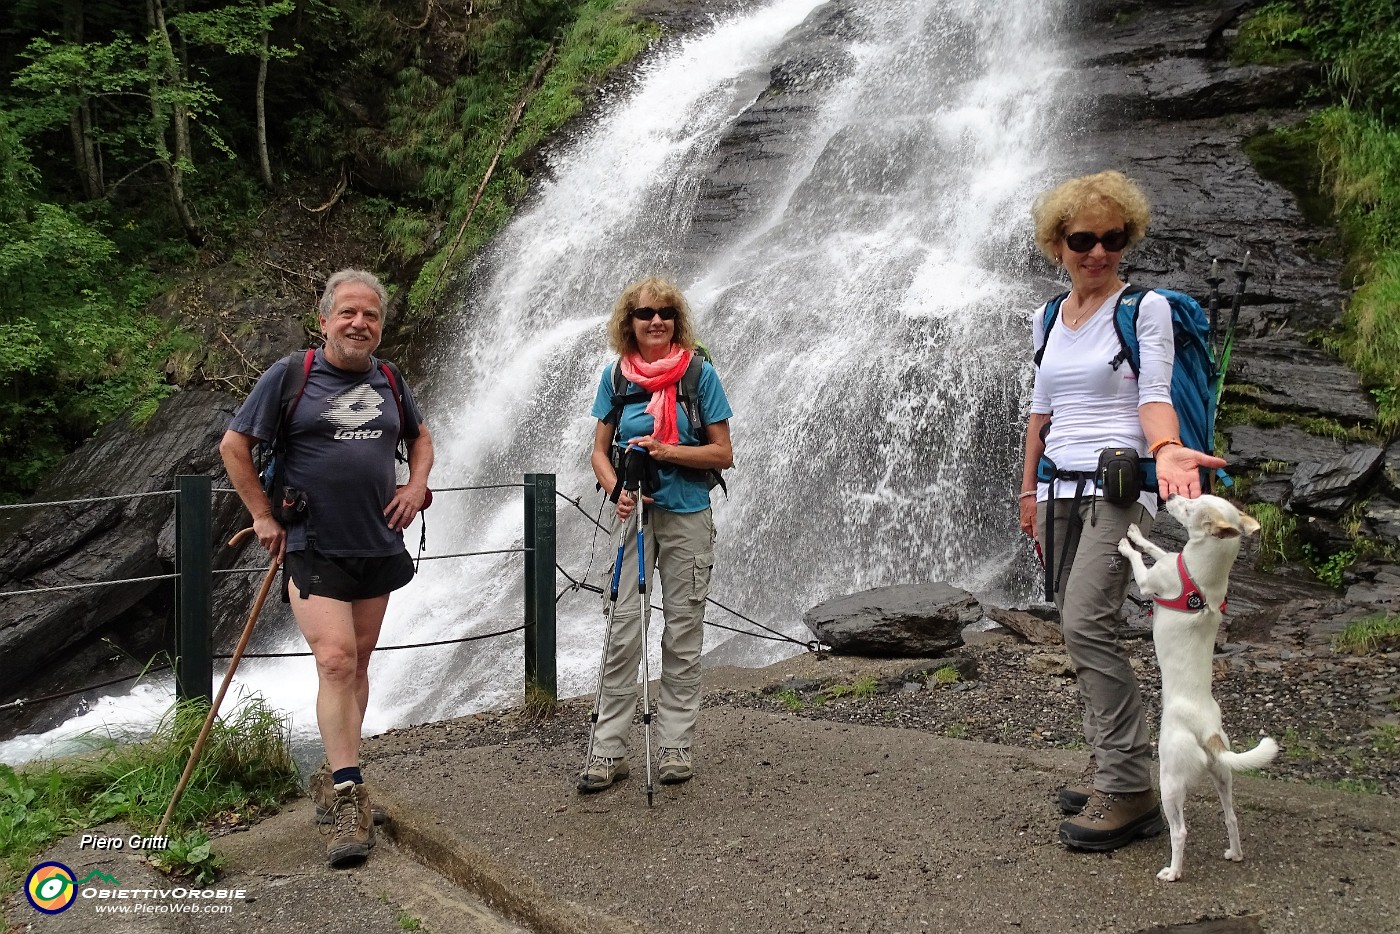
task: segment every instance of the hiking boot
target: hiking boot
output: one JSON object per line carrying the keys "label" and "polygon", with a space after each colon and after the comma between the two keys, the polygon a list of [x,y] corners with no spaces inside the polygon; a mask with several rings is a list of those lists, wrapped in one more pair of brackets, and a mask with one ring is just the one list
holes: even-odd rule
{"label": "hiking boot", "polygon": [[[335,795],[332,775],[328,765],[324,765],[310,777],[308,784],[308,791],[315,805],[314,821],[318,824],[330,824],[334,822],[333,812]],[[387,818],[385,811],[379,805],[371,803],[371,812],[373,823],[377,825],[383,824]]]}
{"label": "hiking boot", "polygon": [[1081,812],[1094,791],[1094,780],[1097,770],[1096,762],[1091,758],[1089,763],[1076,781],[1059,788],[1057,794],[1057,805],[1065,815],[1075,815]]}
{"label": "hiking boot", "polygon": [[659,781],[664,784],[677,784],[690,780],[694,774],[690,748],[662,747],[660,750]]}
{"label": "hiking boot", "polygon": [[577,777],[576,786],[579,791],[585,793],[600,791],[612,785],[614,781],[627,777],[630,771],[626,759],[621,757],[612,758],[595,755],[590,756],[589,762]]}
{"label": "hiking boot", "polygon": [[1057,793],[1057,804],[1062,813],[1073,816],[1080,813],[1095,790],[1092,784],[1076,784],[1067,785],[1060,788]]}
{"label": "hiking boot", "polygon": [[1155,792],[1151,790],[1131,793],[1110,793],[1095,789],[1079,814],[1061,823],[1059,830],[1059,841],[1072,848],[1095,851],[1109,851],[1123,846],[1138,838],[1154,836],[1161,833],[1164,828],[1164,822]]}
{"label": "hiking boot", "polygon": [[368,856],[369,850],[375,843],[375,833],[370,811],[369,797],[364,785],[346,781],[334,786],[332,812],[333,833],[327,848],[327,862],[333,869],[362,860]]}

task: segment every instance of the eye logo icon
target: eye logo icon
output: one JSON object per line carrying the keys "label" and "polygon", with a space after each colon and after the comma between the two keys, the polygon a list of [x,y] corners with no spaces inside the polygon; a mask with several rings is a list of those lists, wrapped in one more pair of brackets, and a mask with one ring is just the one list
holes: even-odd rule
{"label": "eye logo icon", "polygon": [[25,889],[26,896],[31,904],[37,911],[47,914],[56,914],[68,909],[76,898],[76,887],[74,874],[66,865],[56,862],[46,862],[35,867],[27,877]]}

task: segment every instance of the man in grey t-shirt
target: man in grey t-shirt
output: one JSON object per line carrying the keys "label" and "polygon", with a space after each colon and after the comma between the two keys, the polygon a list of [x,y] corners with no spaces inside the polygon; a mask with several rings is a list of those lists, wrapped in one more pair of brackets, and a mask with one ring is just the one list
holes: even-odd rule
{"label": "man in grey t-shirt", "polygon": [[[325,346],[314,354],[305,384],[285,431],[282,476],[286,487],[304,495],[306,509],[284,527],[261,487],[253,459],[254,445],[275,439],[282,415],[281,386],[288,363],[280,361],[263,374],[222,439],[220,449],[231,482],[252,516],[255,535],[276,561],[284,560],[292,613],[315,656],[318,679],[317,717],[328,765],[311,780],[318,821],[335,825],[326,856],[333,867],[364,859],[374,842],[374,814],[359,766],[360,733],[369,694],[367,671],[392,591],[407,584],[415,571],[401,534],[423,507],[433,458],[432,440],[411,393],[373,354],[380,341],[388,295],[374,274],[352,269],[337,272],[329,280],[318,310]],[[395,452],[400,434],[406,442],[409,476],[405,486],[395,488]]]}

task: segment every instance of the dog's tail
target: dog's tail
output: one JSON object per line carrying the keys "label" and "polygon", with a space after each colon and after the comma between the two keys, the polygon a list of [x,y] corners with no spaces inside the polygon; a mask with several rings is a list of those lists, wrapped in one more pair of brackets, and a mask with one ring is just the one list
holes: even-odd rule
{"label": "dog's tail", "polygon": [[1220,761],[1224,762],[1231,770],[1256,769],[1265,766],[1275,758],[1279,751],[1278,744],[1271,737],[1265,737],[1252,749],[1239,754],[1224,748],[1218,737],[1213,737],[1207,746]]}

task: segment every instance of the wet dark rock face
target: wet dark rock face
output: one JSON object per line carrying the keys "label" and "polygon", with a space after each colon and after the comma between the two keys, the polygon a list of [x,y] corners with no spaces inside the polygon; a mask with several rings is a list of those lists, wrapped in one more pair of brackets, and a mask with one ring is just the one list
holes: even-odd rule
{"label": "wet dark rock face", "polygon": [[[0,549],[0,591],[31,591],[53,586],[168,575],[175,571],[175,495],[158,492],[173,490],[177,475],[196,474],[223,475],[215,447],[236,404],[231,396],[219,392],[185,391],[168,398],[149,422],[139,428],[124,418],[112,423],[65,462],[37,493],[34,500],[48,502],[121,496],[114,500],[9,512],[10,527]],[[156,651],[173,648],[174,581],[166,579],[7,597],[0,618],[0,703],[135,673]],[[11,712],[0,723],[6,733],[64,718],[78,708],[63,704],[40,715],[38,711]],[[242,507],[233,496],[214,497],[214,528],[220,531],[236,521]]]}

